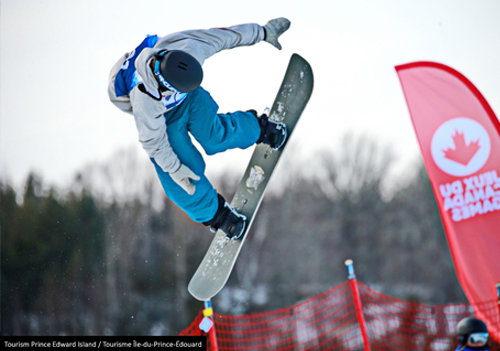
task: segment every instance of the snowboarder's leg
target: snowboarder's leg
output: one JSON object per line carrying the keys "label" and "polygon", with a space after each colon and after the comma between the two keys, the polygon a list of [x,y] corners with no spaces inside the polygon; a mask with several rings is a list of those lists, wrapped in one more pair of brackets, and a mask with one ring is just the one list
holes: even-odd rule
{"label": "snowboarder's leg", "polygon": [[182,163],[189,167],[192,171],[200,177],[200,181],[194,181],[196,188],[194,195],[190,195],[176,183],[172,179],[168,173],[164,171],[152,160],[167,197],[171,200],[187,214],[193,221],[201,223],[209,221],[214,217],[219,206],[217,192],[204,174],[206,166],[202,156],[192,142],[188,132],[190,106],[185,100],[183,103],[165,114],[167,126],[167,135],[172,148]]}
{"label": "snowboarder's leg", "polygon": [[202,88],[199,88],[188,95],[185,102],[180,107],[187,102],[191,102],[189,114],[189,131],[196,139],[204,149],[207,154],[211,155],[231,149],[238,148],[245,149],[255,144],[259,137],[261,132],[259,124],[253,113],[240,111],[223,114],[217,114],[218,106],[207,91]]}
{"label": "snowboarder's leg", "polygon": [[257,118],[256,114],[250,111],[246,112],[241,111],[225,114],[217,114],[218,106],[208,93],[201,87],[189,94],[183,103],[165,114],[169,142],[182,163],[189,167],[193,172],[200,176],[200,181],[195,181],[196,191],[192,196],[188,194],[172,180],[169,174],[162,171],[160,167],[153,161],[158,174],[167,196],[195,221],[200,222],[215,229],[223,229],[230,237],[239,238],[244,231],[246,219],[240,215],[225,202],[213,187],[204,174],[205,170],[205,163],[201,154],[192,143],[189,133],[194,136],[209,155],[235,148],[240,148],[244,149],[258,142],[267,142],[262,140],[263,130],[262,118]]}
{"label": "snowboarder's leg", "polygon": [[[171,179],[170,175],[162,170],[152,158],[154,165],[165,192],[167,196],[193,220],[210,227],[214,232],[219,229],[223,230],[227,234],[228,238],[235,239],[240,239],[246,226],[246,217],[237,213],[213,187],[203,173],[205,166],[200,154],[189,140],[189,145],[193,147],[191,151],[191,160],[195,162],[186,162],[186,165],[197,172],[200,176],[200,180],[195,182],[196,186],[196,190],[193,195],[189,195],[176,183]],[[172,145],[177,144],[177,141],[171,141]],[[174,129],[175,124],[168,127]],[[179,156],[184,164],[183,156]],[[183,148],[186,150],[186,144]],[[173,145],[174,152],[176,149]]]}
{"label": "snowboarder's leg", "polygon": [[[189,167],[192,171],[200,177],[200,181],[194,181],[196,188],[195,194],[190,195],[171,179],[170,175],[162,170],[152,159],[158,175],[167,196],[193,220],[197,222],[204,223],[218,229],[225,227],[221,224],[221,218],[230,217],[230,213],[226,213],[225,206],[221,206],[220,196],[204,174],[206,166],[202,156],[192,142],[189,133],[196,135],[200,138],[200,142],[205,148],[214,152],[219,152],[232,147],[247,147],[254,144],[259,135],[259,129],[258,122],[252,114],[245,116],[241,119],[233,116],[218,118],[217,111],[218,107],[208,93],[201,88],[189,94],[183,103],[165,114],[168,138],[172,148],[182,163]],[[223,145],[218,147],[211,147],[210,137],[218,139]],[[206,120],[212,120],[207,124]]]}
{"label": "snowboarder's leg", "polygon": [[166,195],[173,202],[190,217],[193,221],[201,223],[211,220],[217,211],[218,205],[217,191],[212,186],[206,177],[203,173],[197,172],[200,176],[200,181],[194,181],[196,186],[196,190],[194,194],[190,195],[176,183],[172,179],[168,173],[163,171],[156,163],[153,158],[151,159],[155,167],[157,173]]}

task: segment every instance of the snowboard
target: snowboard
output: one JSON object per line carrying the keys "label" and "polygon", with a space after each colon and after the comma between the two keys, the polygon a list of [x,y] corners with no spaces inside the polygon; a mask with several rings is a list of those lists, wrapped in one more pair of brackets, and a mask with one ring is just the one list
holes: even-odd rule
{"label": "snowboard", "polygon": [[188,290],[193,297],[201,301],[207,301],[217,294],[225,285],[228,279],[263,198],[265,190],[273,172],[311,95],[313,87],[313,76],[311,68],[307,61],[297,54],[293,54],[291,58],[282,83],[268,117],[277,122],[286,123],[288,135],[285,143],[280,150],[275,150],[264,144],[258,144],[255,149],[242,179],[234,195],[231,204],[237,211],[247,217],[247,222],[244,235],[238,240],[230,240],[222,230],[217,231],[205,256],[189,283]]}

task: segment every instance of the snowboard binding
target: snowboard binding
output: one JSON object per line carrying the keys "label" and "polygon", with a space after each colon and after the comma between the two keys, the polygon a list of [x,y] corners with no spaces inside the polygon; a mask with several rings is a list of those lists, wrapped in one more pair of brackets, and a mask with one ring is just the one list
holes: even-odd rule
{"label": "snowboard binding", "polygon": [[236,240],[242,239],[245,231],[247,219],[244,215],[238,213],[235,208],[228,204],[221,195],[218,195],[219,202],[219,206],[217,211],[213,219],[208,222],[202,223],[207,226],[210,226],[210,230],[215,234],[218,230],[222,230],[226,235],[227,239]]}
{"label": "snowboard binding", "polygon": [[260,129],[261,127],[261,133],[257,143],[263,143],[269,145],[272,149],[276,150],[280,150],[282,148],[286,141],[288,133],[287,132],[287,128],[285,124],[280,122],[276,122],[270,119],[267,114],[268,108],[266,108],[265,112],[259,118],[255,110],[249,110],[258,118]]}

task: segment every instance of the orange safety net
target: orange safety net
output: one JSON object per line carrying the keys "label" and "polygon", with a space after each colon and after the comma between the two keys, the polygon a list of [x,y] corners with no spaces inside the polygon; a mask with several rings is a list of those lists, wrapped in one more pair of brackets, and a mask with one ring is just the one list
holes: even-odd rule
{"label": "orange safety net", "polygon": [[[399,300],[376,291],[362,283],[355,281],[358,287],[360,298],[357,302],[351,284],[347,281],[330,289],[324,293],[290,307],[271,312],[237,316],[214,314],[217,343],[212,349],[209,341],[209,350],[234,350],[369,350],[373,351],[400,350],[426,350],[430,351],[453,350],[457,347],[456,326],[461,319],[473,315],[473,310],[470,304],[461,304],[434,306]],[[179,335],[205,335],[198,326],[203,318],[201,311],[191,325]],[[360,300],[365,327],[370,345],[364,345],[359,319],[356,313],[356,304]],[[482,310],[498,317],[499,312],[497,303],[493,301],[480,306]],[[500,351],[500,344],[496,341],[491,341],[491,351]]]}

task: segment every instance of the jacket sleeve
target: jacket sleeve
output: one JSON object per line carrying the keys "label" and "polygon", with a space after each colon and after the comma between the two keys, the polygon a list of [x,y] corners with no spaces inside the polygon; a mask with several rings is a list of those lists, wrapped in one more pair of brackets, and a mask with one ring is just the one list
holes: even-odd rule
{"label": "jacket sleeve", "polygon": [[220,51],[234,48],[242,46],[248,46],[253,45],[264,39],[264,30],[259,24],[251,23],[233,26],[225,28],[215,28],[203,30],[190,30],[174,33],[163,37],[159,39],[155,46],[155,50],[169,49],[170,50],[182,50],[191,54],[202,64],[209,57]]}
{"label": "jacket sleeve", "polygon": [[181,165],[180,161],[172,148],[168,139],[164,114],[166,110],[162,102],[153,100],[147,95],[143,93],[136,87],[130,93],[131,102],[134,107],[133,114],[138,132],[139,140],[143,148],[147,153],[150,158],[154,158],[155,162],[161,167],[163,171],[171,173],[176,171]]}

